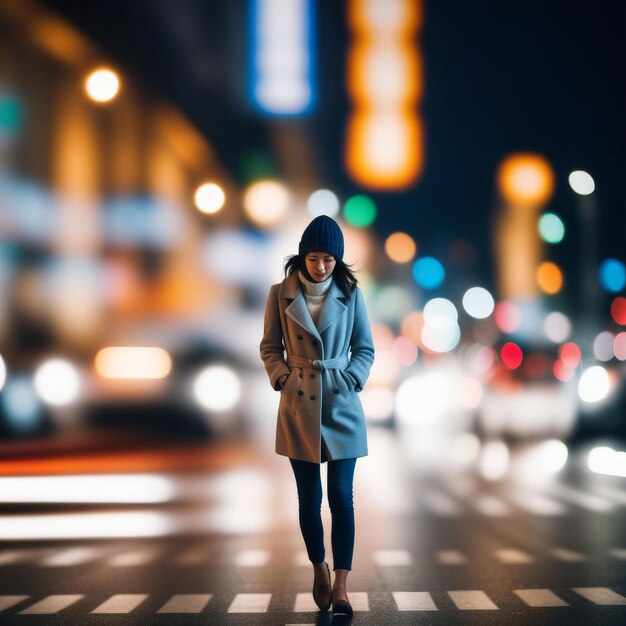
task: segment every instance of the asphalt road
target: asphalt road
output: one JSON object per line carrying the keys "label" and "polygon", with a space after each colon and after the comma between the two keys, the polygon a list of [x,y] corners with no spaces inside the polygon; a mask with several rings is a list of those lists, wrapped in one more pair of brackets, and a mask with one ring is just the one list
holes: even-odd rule
{"label": "asphalt road", "polygon": [[[345,623],[343,618],[318,611],[311,597],[313,575],[298,527],[295,485],[287,459],[213,449],[205,455],[224,460],[220,467],[164,463],[167,456],[202,459],[181,450],[155,453],[152,471],[144,453],[129,453],[108,473],[106,456],[99,467],[90,454],[87,472],[80,472],[80,463],[73,457],[74,483],[66,484],[38,469],[39,478],[56,481],[40,484],[38,499],[31,483],[0,484],[0,623],[17,624],[304,624]],[[391,433],[372,436],[370,456],[357,461],[354,486],[356,535],[353,569],[348,579],[348,595],[355,611],[353,624],[592,624],[626,624],[626,479],[593,474],[584,465],[584,451],[571,451],[566,465],[551,479],[542,480],[521,481],[510,476],[488,481],[473,469],[429,473],[406,459]],[[330,539],[331,518],[325,494],[323,508],[328,564],[333,567]],[[132,461],[143,454],[143,465]]]}

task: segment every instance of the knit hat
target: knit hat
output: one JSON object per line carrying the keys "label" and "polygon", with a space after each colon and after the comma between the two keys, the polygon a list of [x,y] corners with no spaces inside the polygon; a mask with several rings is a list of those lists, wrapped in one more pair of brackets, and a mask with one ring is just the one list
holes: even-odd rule
{"label": "knit hat", "polygon": [[301,240],[299,244],[299,254],[303,256],[313,251],[322,251],[331,254],[338,260],[342,260],[344,252],[344,241],[343,234],[337,222],[328,216],[324,215],[320,215],[312,220],[303,232]]}

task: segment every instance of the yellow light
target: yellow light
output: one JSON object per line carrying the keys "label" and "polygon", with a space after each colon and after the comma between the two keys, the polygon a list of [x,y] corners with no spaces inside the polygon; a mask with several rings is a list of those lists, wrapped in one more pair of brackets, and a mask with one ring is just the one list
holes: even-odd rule
{"label": "yellow light", "polygon": [[170,373],[172,365],[170,356],[164,349],[157,347],[108,347],[102,349],[97,353],[94,364],[97,372],[102,376],[108,378],[162,379]]}
{"label": "yellow light", "polygon": [[534,206],[546,203],[553,193],[555,176],[552,167],[544,157],[538,155],[521,153],[509,156],[501,163],[498,173],[498,186],[501,194],[511,204],[527,206]]}
{"label": "yellow light", "polygon": [[209,214],[215,213],[221,209],[225,201],[225,194],[221,187],[215,183],[204,183],[198,187],[195,193],[194,200],[197,207],[202,213]]}
{"label": "yellow light", "polygon": [[364,187],[374,189],[404,188],[412,184],[423,168],[423,155],[421,151],[423,131],[421,123],[414,115],[383,111],[371,113],[367,110],[362,110],[351,115],[348,119],[346,141],[347,145],[346,166],[351,176]]}
{"label": "yellow light", "polygon": [[108,68],[102,67],[91,72],[85,80],[85,90],[88,96],[93,100],[99,102],[109,102],[118,94],[120,86],[120,82],[116,73],[112,70]]}
{"label": "yellow light", "polygon": [[402,232],[395,232],[388,237],[384,246],[386,252],[390,259],[398,263],[407,263],[413,258],[416,252],[416,245],[412,237],[406,233]]}
{"label": "yellow light", "polygon": [[243,201],[245,210],[249,217],[260,226],[272,226],[279,222],[285,215],[289,206],[289,194],[286,187],[277,181],[269,180],[262,180],[254,183],[246,190]]}
{"label": "yellow light", "polygon": [[536,279],[539,286],[545,293],[552,294],[557,293],[561,289],[563,282],[563,276],[559,267],[552,262],[544,262],[539,265],[536,274]]}

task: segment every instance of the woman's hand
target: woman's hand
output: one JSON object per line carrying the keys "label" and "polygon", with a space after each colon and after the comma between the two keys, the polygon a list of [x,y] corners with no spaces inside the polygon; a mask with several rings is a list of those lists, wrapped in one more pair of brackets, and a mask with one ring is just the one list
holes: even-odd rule
{"label": "woman's hand", "polygon": [[289,375],[287,374],[283,374],[279,379],[279,383],[280,389],[283,389],[284,387],[285,382]]}

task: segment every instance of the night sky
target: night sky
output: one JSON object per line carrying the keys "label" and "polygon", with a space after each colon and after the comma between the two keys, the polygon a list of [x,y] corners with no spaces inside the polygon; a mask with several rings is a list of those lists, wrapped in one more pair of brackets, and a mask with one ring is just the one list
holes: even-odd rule
{"label": "night sky", "polygon": [[[578,249],[574,197],[566,179],[573,169],[585,169],[595,178],[600,217],[600,256],[624,259],[626,229],[624,180],[626,171],[626,4],[620,1],[486,1],[474,2],[431,0],[424,3],[424,27],[418,39],[424,58],[425,88],[420,110],[425,127],[425,168],[421,181],[404,193],[371,193],[380,211],[375,227],[382,238],[396,230],[406,230],[417,239],[420,254],[445,255],[449,243],[465,236],[476,246],[476,272],[491,283],[493,273],[490,221],[496,202],[494,179],[498,163],[513,151],[531,151],[544,155],[556,170],[556,193],[547,208],[560,214],[566,223],[567,236],[552,256],[568,269]],[[235,178],[243,181],[242,156],[249,150],[271,150],[266,121],[246,102],[248,2],[244,0],[200,1],[51,1],[44,3],[58,10],[93,38],[116,62],[144,83],[147,89],[176,103],[208,137]],[[348,178],[343,167],[343,142],[348,108],[345,77],[347,32],[344,2],[316,2],[318,107],[303,123],[311,132],[323,185],[332,189],[343,199],[365,191]]]}

